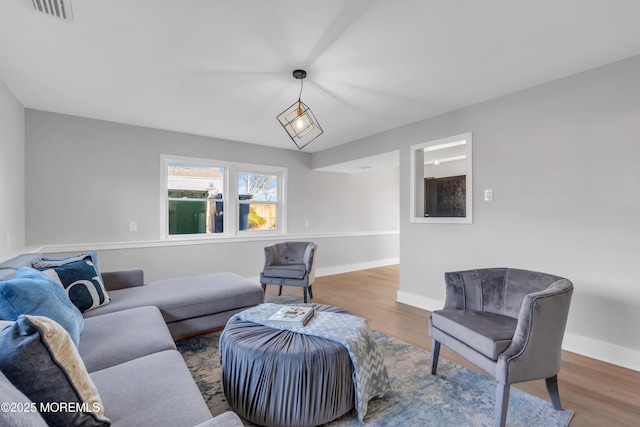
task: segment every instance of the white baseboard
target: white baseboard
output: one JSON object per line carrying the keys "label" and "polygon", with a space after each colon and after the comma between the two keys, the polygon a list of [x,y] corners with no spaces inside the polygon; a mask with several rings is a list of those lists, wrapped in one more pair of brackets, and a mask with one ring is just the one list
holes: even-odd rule
{"label": "white baseboard", "polygon": [[[569,333],[565,333],[562,348],[567,351],[579,354],[588,357],[634,370],[640,371],[640,351],[619,346],[579,335]],[[397,302],[405,304],[430,311],[439,310],[444,306],[444,301],[429,298],[399,290],[397,293]]]}
{"label": "white baseboard", "polygon": [[348,264],[343,265],[320,268],[316,268],[316,277],[326,276],[330,275],[346,273],[356,271],[386,266],[399,264],[399,258],[393,258],[389,259],[386,259],[370,261],[360,263]]}
{"label": "white baseboard", "polygon": [[570,333],[565,333],[563,344],[563,349],[571,352],[617,365],[634,370],[640,371],[640,351],[623,347],[617,345]]}
{"label": "white baseboard", "polygon": [[431,311],[442,309],[444,305],[444,301],[437,300],[406,292],[399,290],[397,293],[397,297],[396,301],[405,304],[426,310]]}
{"label": "white baseboard", "polygon": [[[337,274],[349,273],[350,272],[380,267],[399,264],[399,258],[393,258],[389,259],[385,259],[352,264],[348,264],[321,268],[316,268],[316,277],[319,277]],[[252,277],[247,277],[246,279],[253,282],[260,283],[260,276],[254,276]]]}

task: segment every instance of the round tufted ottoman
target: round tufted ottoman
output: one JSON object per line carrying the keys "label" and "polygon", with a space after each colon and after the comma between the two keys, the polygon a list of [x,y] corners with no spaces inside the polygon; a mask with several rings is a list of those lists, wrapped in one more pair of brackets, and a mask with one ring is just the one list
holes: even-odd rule
{"label": "round tufted ottoman", "polygon": [[[220,341],[220,352],[224,393],[230,405],[238,415],[260,426],[295,427],[315,426],[329,422],[353,409],[355,404],[355,393],[353,379],[353,366],[346,348],[340,344],[321,338],[273,328],[237,319],[229,322]],[[313,304],[317,310],[349,314],[347,311],[327,305]]]}

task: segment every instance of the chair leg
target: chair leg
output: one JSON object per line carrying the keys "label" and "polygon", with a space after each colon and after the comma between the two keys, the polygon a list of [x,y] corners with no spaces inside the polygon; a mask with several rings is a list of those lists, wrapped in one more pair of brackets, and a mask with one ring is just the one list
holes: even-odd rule
{"label": "chair leg", "polygon": [[559,394],[557,375],[546,379],[546,385],[549,397],[554,409],[557,410],[563,410]]}
{"label": "chair leg", "polygon": [[312,298],[313,298],[312,285],[309,285],[308,287],[309,297]]}
{"label": "chair leg", "polygon": [[506,423],[508,405],[509,399],[510,385],[506,385],[496,382],[496,392],[495,415],[495,427],[504,427]]}
{"label": "chair leg", "polygon": [[438,362],[441,343],[435,340],[432,340],[432,351],[431,370],[431,374],[434,375],[436,374]]}
{"label": "chair leg", "polygon": [[304,303],[307,303],[307,287],[303,287]]}
{"label": "chair leg", "polygon": [[281,296],[282,294],[282,285],[279,286],[279,291],[278,296]]}

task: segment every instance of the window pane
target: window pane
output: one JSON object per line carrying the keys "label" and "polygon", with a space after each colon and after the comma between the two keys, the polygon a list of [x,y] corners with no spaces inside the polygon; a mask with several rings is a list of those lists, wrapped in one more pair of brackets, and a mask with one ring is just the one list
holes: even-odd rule
{"label": "window pane", "polygon": [[169,200],[169,234],[198,234],[223,233],[223,208],[224,168],[174,163],[169,163],[167,167],[168,177],[167,188]]}
{"label": "window pane", "polygon": [[239,206],[239,230],[273,230],[277,228],[277,204],[266,204],[262,203],[258,204],[242,203]]}
{"label": "window pane", "polygon": [[169,200],[169,234],[192,234],[223,233],[223,212],[224,202],[220,201],[183,201]]}
{"label": "window pane", "polygon": [[240,200],[244,200],[269,201],[276,202],[278,199],[277,195],[278,177],[277,175],[264,174],[245,172],[238,172],[238,194]]}
{"label": "window pane", "polygon": [[209,167],[172,163],[168,165],[168,195],[170,198],[193,199],[203,199],[222,198],[224,183],[224,168],[218,167]]}

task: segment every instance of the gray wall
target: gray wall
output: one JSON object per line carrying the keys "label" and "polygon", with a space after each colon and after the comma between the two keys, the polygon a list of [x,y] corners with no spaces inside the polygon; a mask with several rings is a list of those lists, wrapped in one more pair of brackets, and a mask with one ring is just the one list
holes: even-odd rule
{"label": "gray wall", "polygon": [[[65,244],[103,242],[122,242],[156,240],[160,238],[160,155],[165,154],[288,167],[288,231],[293,234],[304,233],[398,230],[398,173],[397,169],[352,175],[311,171],[311,154],[140,127],[27,109],[27,169],[27,242],[31,244]],[[138,221],[138,232],[129,232],[129,221]],[[304,219],[309,219],[309,227],[304,226]]]}
{"label": "gray wall", "polygon": [[[637,219],[640,208],[640,86],[640,56],[545,84],[377,135],[314,155],[313,164],[318,167],[376,153],[383,149],[400,149],[400,236],[401,282],[398,300],[427,308],[440,308],[444,298],[443,272],[481,267],[506,266],[545,271],[570,278],[576,286],[565,341],[566,348],[640,370],[640,285],[636,267],[640,259],[640,224]],[[469,225],[439,224],[413,224],[409,222],[409,145],[473,131],[474,224]],[[483,202],[482,189],[493,189],[493,202]]]}
{"label": "gray wall", "polygon": [[15,255],[25,247],[25,117],[24,108],[0,78],[0,232],[0,259],[8,258]]}
{"label": "gray wall", "polygon": [[[191,245],[162,242],[160,234],[161,154],[194,157],[287,167],[288,236],[277,239],[320,240],[318,271],[341,271],[354,265],[365,266],[397,262],[399,250],[399,173],[397,168],[354,175],[312,171],[310,153],[272,148],[27,109],[26,116],[26,192],[29,196],[26,202],[26,238],[29,245],[43,245],[46,252],[63,253],[94,247],[101,250],[106,269],[144,267],[148,279],[230,270],[248,277],[258,276],[264,258],[262,247],[275,239],[210,240]],[[129,232],[129,221],[137,221],[139,231]]]}

